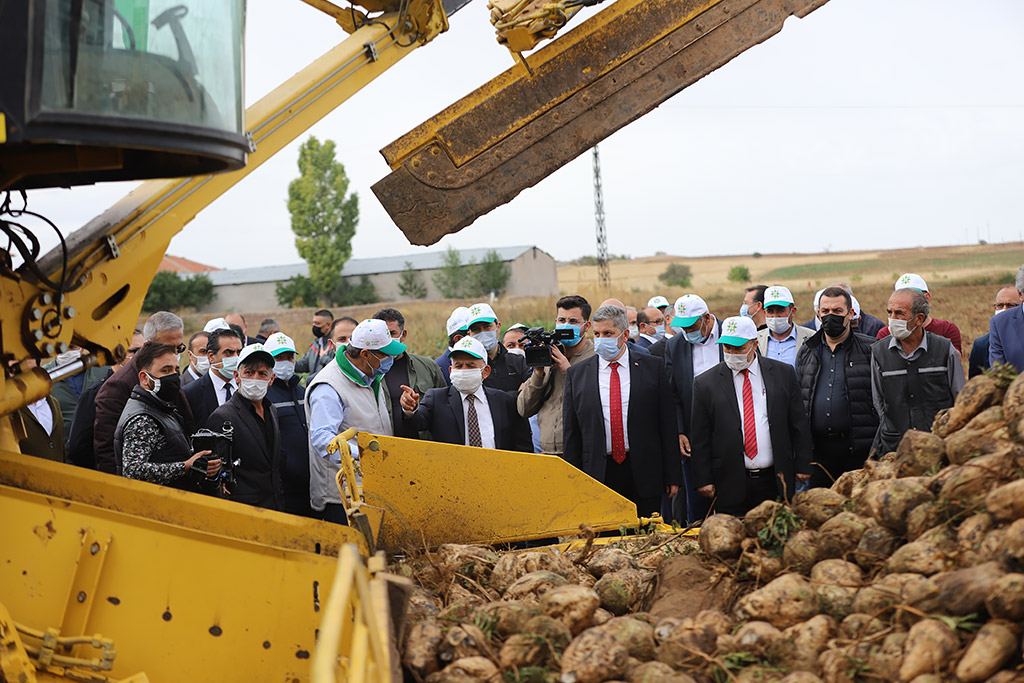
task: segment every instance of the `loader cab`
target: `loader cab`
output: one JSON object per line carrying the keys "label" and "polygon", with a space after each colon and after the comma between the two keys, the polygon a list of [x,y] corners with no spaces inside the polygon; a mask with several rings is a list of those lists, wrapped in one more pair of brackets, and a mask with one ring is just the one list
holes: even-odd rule
{"label": "loader cab", "polygon": [[244,134],[243,69],[244,0],[25,0],[0,4],[0,62],[5,66],[0,84],[0,190],[88,184],[100,181],[199,175],[243,167],[249,147]]}

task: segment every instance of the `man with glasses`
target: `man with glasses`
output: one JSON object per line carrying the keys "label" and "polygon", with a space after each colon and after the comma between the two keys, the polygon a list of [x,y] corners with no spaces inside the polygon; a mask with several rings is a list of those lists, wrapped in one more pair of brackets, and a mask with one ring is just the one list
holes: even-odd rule
{"label": "man with glasses", "polygon": [[[997,300],[997,313],[1001,305],[1004,312],[991,318],[989,326],[989,361],[991,365],[997,362],[1009,363],[1014,366],[1018,372],[1024,371],[1024,307],[1016,303],[1008,305],[1012,302],[1008,299],[1000,304]],[[1018,296],[1024,297],[1024,265],[1017,271],[1015,283]]]}
{"label": "man with glasses", "polygon": [[[95,417],[93,429],[93,444],[96,470],[116,474],[119,468],[116,459],[113,438],[117,424],[134,387],[139,384],[139,370],[132,359],[128,361],[100,386],[95,399]],[[179,356],[187,350],[184,341],[184,327],[181,318],[171,312],[159,311],[148,318],[143,327],[142,334],[144,341],[174,346]],[[194,424],[192,413],[183,392],[179,391],[174,403],[185,422],[185,431],[191,435]]]}
{"label": "man with glasses", "polygon": [[571,295],[560,298],[556,304],[555,328],[573,330],[573,338],[564,342],[560,348],[552,346],[551,353],[554,364],[550,367],[535,367],[518,396],[517,406],[521,415],[528,418],[537,415],[540,432],[540,445],[543,453],[562,456],[563,452],[563,412],[562,407],[566,374],[569,367],[595,355],[593,342],[587,337],[590,327],[591,306],[583,296]]}
{"label": "man with glasses", "polygon": [[[980,374],[991,366],[989,361],[990,343],[990,333],[987,332],[974,340],[970,350],[968,366],[968,374],[969,378]],[[993,318],[1006,311],[1020,306],[1024,300],[1014,286],[1005,286],[998,291],[995,300]]]}

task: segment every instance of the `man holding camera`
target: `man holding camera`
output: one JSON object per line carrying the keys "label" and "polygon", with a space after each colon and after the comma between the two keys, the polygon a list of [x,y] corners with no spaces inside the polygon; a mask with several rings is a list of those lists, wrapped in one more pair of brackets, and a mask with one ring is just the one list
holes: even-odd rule
{"label": "man holding camera", "polygon": [[524,385],[518,397],[517,406],[521,415],[528,418],[537,415],[540,429],[540,442],[543,453],[562,456],[563,452],[563,414],[562,407],[565,379],[569,367],[595,355],[593,342],[586,337],[590,327],[591,306],[583,296],[570,295],[560,298],[556,304],[556,329],[567,329],[572,331],[574,337],[558,345],[551,345],[552,366],[548,367],[534,367],[533,372]]}

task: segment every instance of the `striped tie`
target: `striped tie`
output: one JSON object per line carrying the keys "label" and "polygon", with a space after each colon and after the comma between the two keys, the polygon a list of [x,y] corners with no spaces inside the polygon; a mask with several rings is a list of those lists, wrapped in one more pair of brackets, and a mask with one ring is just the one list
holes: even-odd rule
{"label": "striped tie", "polygon": [[743,384],[743,399],[744,413],[743,417],[744,435],[744,449],[746,457],[752,459],[756,457],[758,451],[756,434],[755,417],[753,402],[752,386],[749,377],[749,370],[745,369],[741,371],[744,377]]}
{"label": "striped tie", "polygon": [[470,394],[465,397],[468,402],[467,411],[467,436],[468,446],[482,447],[482,441],[477,412],[475,408],[475,403],[476,395]]}

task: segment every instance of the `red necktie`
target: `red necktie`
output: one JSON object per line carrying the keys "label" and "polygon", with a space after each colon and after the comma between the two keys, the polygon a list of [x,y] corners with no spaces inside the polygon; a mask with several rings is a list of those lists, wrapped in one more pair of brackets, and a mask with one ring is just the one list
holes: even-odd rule
{"label": "red necktie", "polygon": [[743,417],[744,435],[744,449],[746,457],[753,459],[757,454],[757,445],[755,419],[752,390],[748,368],[741,371],[744,377],[743,384],[743,399],[744,413]]}
{"label": "red necktie", "polygon": [[610,407],[611,429],[612,458],[618,464],[622,464],[626,457],[622,412],[621,393],[617,362],[611,362],[609,366],[611,371],[610,382]]}

